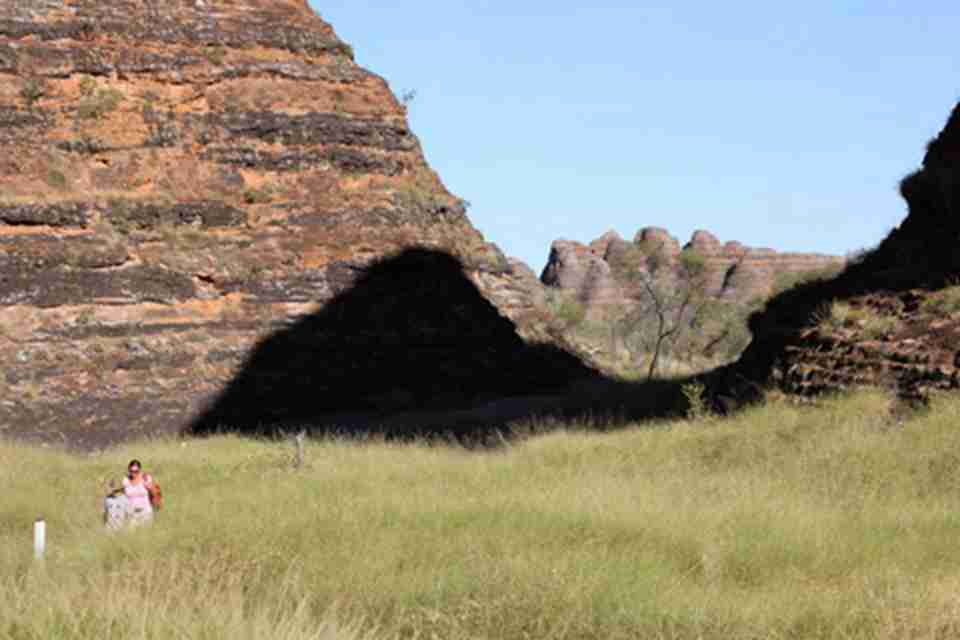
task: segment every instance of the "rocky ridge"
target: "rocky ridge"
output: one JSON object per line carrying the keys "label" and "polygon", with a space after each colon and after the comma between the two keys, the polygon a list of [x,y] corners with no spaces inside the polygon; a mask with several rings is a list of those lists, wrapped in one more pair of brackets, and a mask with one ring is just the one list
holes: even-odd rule
{"label": "rocky ridge", "polygon": [[625,240],[613,230],[588,244],[559,239],[552,244],[547,264],[540,278],[545,285],[570,292],[583,304],[588,317],[601,318],[608,307],[627,304],[627,290],[632,283],[622,273],[623,261],[634,260],[636,269],[646,271],[639,253],[630,249],[642,248],[661,252],[672,265],[676,263],[682,251],[692,251],[705,259],[707,294],[721,300],[743,303],[768,296],[772,292],[778,277],[842,268],[844,258],[813,253],[778,252],[772,249],[749,247],[734,241],[724,243],[707,231],[696,231],[684,246],[664,228],[646,227],[639,230],[632,241]]}
{"label": "rocky ridge", "polygon": [[960,107],[958,103],[942,132],[929,144],[920,169],[903,180],[900,191],[908,205],[908,215],[879,246],[848,266],[838,277],[803,284],[777,296],[749,320],[754,339],[738,362],[713,374],[712,385],[718,396],[752,398],[770,384],[792,393],[811,395],[863,386],[877,386],[895,391],[902,397],[914,400],[926,398],[933,391],[960,388],[960,289],[956,286],[960,275],[960,208]]}
{"label": "rocky ridge", "polygon": [[[369,266],[417,246],[427,250],[417,259],[422,279],[431,279],[429,268],[460,269],[480,294],[460,286],[454,272],[435,279],[460,292],[459,304],[479,307],[486,321],[477,333],[513,346],[516,331],[532,341],[549,339],[529,273],[509,261],[470,224],[463,201],[449,193],[426,161],[401,105],[383,79],[355,64],[352,49],[302,0],[9,0],[0,6],[0,189],[0,359],[7,363],[0,378],[0,434],[89,446],[181,428],[244,370],[251,350],[273,334],[298,323],[356,285]],[[430,352],[431,361],[456,352],[455,335],[413,321],[380,351]],[[588,370],[560,355],[559,375],[536,376],[533,364],[510,390],[492,383],[486,392],[527,393],[560,386]],[[394,289],[378,280],[382,308],[402,318],[411,310],[403,303],[417,279],[406,278]],[[403,406],[430,401],[430,380],[400,395]],[[483,346],[477,345],[458,366],[464,380]],[[359,409],[390,410],[382,395]],[[350,331],[349,327],[327,323],[324,331]],[[468,392],[458,389],[462,403],[472,402]]]}

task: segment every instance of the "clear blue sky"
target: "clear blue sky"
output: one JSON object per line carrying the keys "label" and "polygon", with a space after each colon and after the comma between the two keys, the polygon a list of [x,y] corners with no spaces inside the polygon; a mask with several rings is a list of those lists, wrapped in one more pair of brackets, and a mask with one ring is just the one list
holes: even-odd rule
{"label": "clear blue sky", "polygon": [[387,78],[395,92],[418,91],[409,116],[429,160],[452,191],[471,202],[471,221],[506,252],[540,269],[555,238],[589,241],[611,227],[629,238],[642,226],[664,226],[683,241],[698,227],[750,245],[841,254],[877,243],[906,213],[895,189],[900,178],[920,164],[926,143],[941,127],[960,94],[960,3],[952,0],[815,0],[804,2],[735,1],[610,2],[579,3],[538,0],[508,0],[400,3],[395,0],[311,0],[314,7],[356,51],[358,63]]}

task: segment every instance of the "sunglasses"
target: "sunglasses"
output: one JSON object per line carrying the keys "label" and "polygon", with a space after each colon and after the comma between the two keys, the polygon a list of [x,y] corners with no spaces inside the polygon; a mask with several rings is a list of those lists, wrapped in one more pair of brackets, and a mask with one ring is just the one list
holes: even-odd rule
{"label": "sunglasses", "polygon": [[127,470],[131,473],[139,473],[141,469],[137,468],[130,468]]}

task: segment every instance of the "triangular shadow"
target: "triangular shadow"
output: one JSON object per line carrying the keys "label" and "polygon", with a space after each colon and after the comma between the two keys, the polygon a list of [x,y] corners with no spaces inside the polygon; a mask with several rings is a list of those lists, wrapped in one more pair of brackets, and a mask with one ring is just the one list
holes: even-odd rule
{"label": "triangular shadow", "polygon": [[255,436],[272,436],[296,430],[353,435],[380,434],[390,437],[436,436],[465,441],[509,433],[512,424],[540,416],[577,417],[609,421],[676,409],[675,393],[662,393],[670,384],[652,385],[660,390],[651,398],[664,409],[652,412],[650,399],[639,398],[653,389],[648,385],[638,386],[607,379],[572,354],[554,345],[526,343],[512,322],[499,313],[468,278],[459,259],[436,249],[412,248],[368,266],[354,284],[311,315],[267,337],[254,348],[239,374],[186,430],[194,436],[227,431]]}

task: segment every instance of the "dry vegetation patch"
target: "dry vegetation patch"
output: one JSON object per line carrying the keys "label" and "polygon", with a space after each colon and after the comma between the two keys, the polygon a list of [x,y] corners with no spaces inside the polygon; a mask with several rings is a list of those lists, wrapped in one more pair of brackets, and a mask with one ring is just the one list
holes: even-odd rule
{"label": "dry vegetation patch", "polygon": [[921,306],[922,310],[933,315],[944,316],[949,316],[960,311],[960,284],[956,284],[938,291],[925,298]]}
{"label": "dry vegetation patch", "polygon": [[[864,638],[953,637],[959,632],[960,534],[960,401],[950,397],[899,426],[890,419],[890,401],[879,393],[866,393],[805,407],[775,402],[726,421],[676,421],[600,435],[577,427],[483,454],[442,447],[325,441],[308,444],[306,469],[292,471],[290,445],[226,438],[180,442],[149,442],[84,458],[18,445],[0,444],[0,481],[7,488],[0,506],[0,636],[12,638],[339,638],[343,637],[540,638]],[[96,513],[100,482],[136,455],[162,480],[168,508],[153,528],[113,537],[102,535]],[[39,511],[49,519],[51,549],[44,565],[30,560],[30,526]]]}
{"label": "dry vegetation patch", "polygon": [[818,327],[823,334],[830,334],[842,330],[850,330],[858,333],[869,339],[880,339],[886,337],[895,332],[900,324],[900,319],[895,315],[888,315],[866,304],[852,304],[846,301],[835,300],[820,311],[816,317]]}

